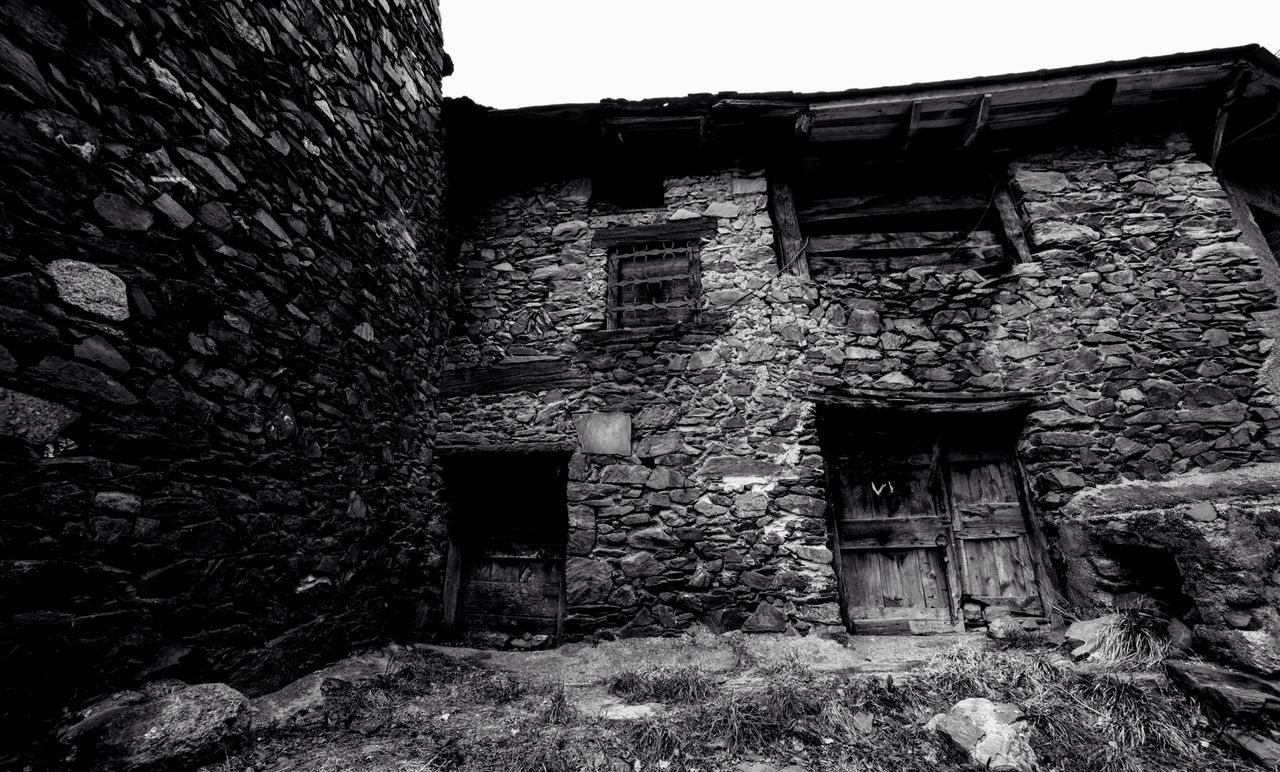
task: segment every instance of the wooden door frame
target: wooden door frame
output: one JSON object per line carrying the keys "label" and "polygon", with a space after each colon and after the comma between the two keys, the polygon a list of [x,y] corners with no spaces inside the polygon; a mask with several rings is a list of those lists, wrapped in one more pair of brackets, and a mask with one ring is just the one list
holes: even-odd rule
{"label": "wooden door frame", "polygon": [[[442,629],[450,638],[460,635],[462,580],[467,557],[466,541],[460,538],[455,523],[456,514],[452,505],[452,495],[448,489],[448,468],[452,462],[488,456],[514,460],[535,457],[558,461],[557,468],[567,485],[567,463],[574,449],[564,443],[523,443],[514,442],[476,445],[459,445],[441,446],[436,449],[436,457],[440,471],[446,511],[447,547],[445,573],[442,589]],[[562,499],[564,530],[562,535],[565,551],[559,576],[559,609],[556,621],[555,641],[557,645],[563,640],[563,628],[566,609],[566,586],[565,579],[568,554],[568,495]]]}
{"label": "wooden door frame", "polygon": [[[989,395],[968,393],[941,394],[890,392],[875,395],[868,390],[833,396],[815,402],[819,445],[825,464],[829,515],[827,519],[841,616],[848,631],[855,626],[846,613],[847,588],[843,568],[839,522],[844,505],[835,462],[834,424],[848,422],[839,416],[865,411],[927,415],[949,414],[970,417],[981,415],[1004,417],[1017,423],[1009,455],[1017,493],[1027,531],[1027,546],[1042,607],[1053,625],[1062,624],[1061,614],[1051,597],[1061,597],[1060,585],[1048,562],[1047,544],[1020,456],[1017,451],[1018,441],[1025,428],[1025,413],[1041,400],[1040,394],[1028,392],[1004,392]],[[963,620],[961,577],[956,564],[964,555],[953,537],[943,550],[952,618],[958,623]],[[950,480],[940,479],[942,501],[953,530],[957,510],[951,499]],[[941,432],[934,436],[936,449]],[[931,467],[931,486],[935,473]]]}

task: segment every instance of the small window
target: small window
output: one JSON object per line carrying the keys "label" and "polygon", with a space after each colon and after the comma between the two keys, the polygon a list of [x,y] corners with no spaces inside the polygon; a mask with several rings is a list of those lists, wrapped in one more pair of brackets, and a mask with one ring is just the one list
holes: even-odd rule
{"label": "small window", "polygon": [[701,292],[700,269],[697,238],[613,244],[608,249],[608,273],[607,326],[612,329],[656,326],[697,320]]}

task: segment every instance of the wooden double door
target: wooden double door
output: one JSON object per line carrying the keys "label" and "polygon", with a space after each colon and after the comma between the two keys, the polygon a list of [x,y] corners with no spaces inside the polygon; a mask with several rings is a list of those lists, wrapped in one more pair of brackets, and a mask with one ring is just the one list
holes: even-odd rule
{"label": "wooden double door", "polygon": [[980,417],[936,417],[908,420],[882,416],[846,422],[828,455],[835,522],[836,561],[846,619],[855,632],[939,632],[965,629],[961,606],[970,599],[984,605],[1005,606],[1018,613],[1043,615],[1035,545],[1015,456],[1016,424]]}

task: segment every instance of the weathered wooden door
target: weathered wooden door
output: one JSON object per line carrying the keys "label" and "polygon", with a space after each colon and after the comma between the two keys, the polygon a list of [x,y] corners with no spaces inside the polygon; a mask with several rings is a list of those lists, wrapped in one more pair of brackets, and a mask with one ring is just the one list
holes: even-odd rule
{"label": "weathered wooden door", "polygon": [[1012,448],[985,444],[976,436],[953,435],[943,453],[948,501],[952,516],[954,544],[963,595],[986,605],[1007,606],[1014,610],[1037,615],[1043,613],[1025,510],[1022,501]]}
{"label": "weathered wooden door", "polygon": [[867,441],[836,457],[840,506],[837,523],[838,560],[846,617],[858,632],[938,632],[955,628],[957,599],[953,598],[948,559],[950,520],[938,482],[936,445],[918,436],[897,436],[889,432],[876,432]]}
{"label": "weathered wooden door", "polygon": [[564,571],[567,525],[564,458],[546,453],[491,452],[467,454],[445,462],[445,479],[451,507],[450,546],[444,592],[446,624],[457,632],[547,635],[559,639],[563,615]]}
{"label": "weathered wooden door", "polygon": [[952,417],[894,422],[873,419],[848,428],[855,436],[828,453],[832,476],[838,570],[845,615],[855,632],[936,632],[964,629],[960,606],[967,598],[989,605],[1002,605],[1023,613],[1042,614],[1033,553],[1017,475],[1012,436],[984,430],[973,422]]}
{"label": "weathered wooden door", "polygon": [[526,633],[558,636],[561,614],[564,558],[538,547],[525,548],[499,543],[488,547],[476,545],[465,563],[461,587],[461,622],[464,630],[501,632],[516,635]]}

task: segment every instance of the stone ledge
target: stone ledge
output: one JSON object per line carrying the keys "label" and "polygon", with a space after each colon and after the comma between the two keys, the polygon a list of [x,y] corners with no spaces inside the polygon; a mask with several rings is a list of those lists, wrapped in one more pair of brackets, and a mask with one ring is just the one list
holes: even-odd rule
{"label": "stone ledge", "polygon": [[1163,481],[1134,481],[1100,486],[1080,492],[1070,499],[1061,512],[1069,517],[1086,517],[1107,514],[1168,508],[1202,501],[1276,495],[1280,494],[1280,462],[1272,462],[1212,473],[1197,471],[1188,473]]}

